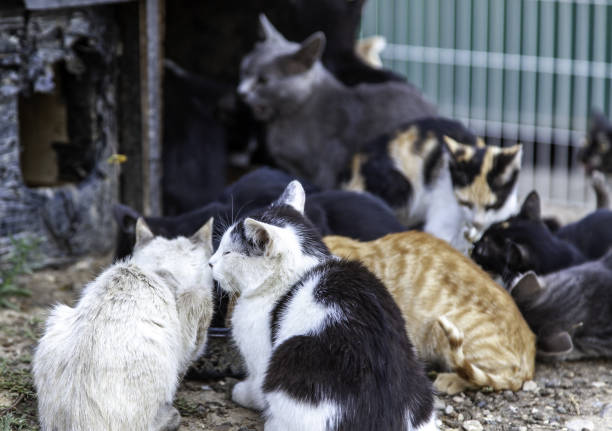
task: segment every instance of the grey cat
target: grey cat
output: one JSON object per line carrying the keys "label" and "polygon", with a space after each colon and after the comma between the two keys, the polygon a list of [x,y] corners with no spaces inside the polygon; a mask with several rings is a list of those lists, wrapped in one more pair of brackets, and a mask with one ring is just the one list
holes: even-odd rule
{"label": "grey cat", "polygon": [[509,289],[525,319],[537,337],[538,356],[556,359],[576,359],[588,357],[612,357],[612,248],[602,258],[543,276],[536,276],[534,272],[529,272],[514,281]]}
{"label": "grey cat", "polygon": [[319,61],[326,41],[323,32],[316,32],[300,44],[286,40],[262,14],[260,18],[261,29],[265,37],[242,61],[239,94],[251,108],[256,118],[267,123],[266,142],[268,152],[278,165],[293,174],[306,179],[323,188],[337,187],[340,171],[348,165],[350,157],[368,142],[404,123],[418,118],[435,115],[435,109],[414,87],[404,83],[392,82],[377,84],[361,84],[354,87],[346,87],[333,76]]}

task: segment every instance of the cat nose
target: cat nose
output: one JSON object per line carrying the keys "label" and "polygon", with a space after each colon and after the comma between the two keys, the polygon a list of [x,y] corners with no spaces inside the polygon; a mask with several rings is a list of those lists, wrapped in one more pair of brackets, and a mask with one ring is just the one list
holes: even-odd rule
{"label": "cat nose", "polygon": [[213,268],[213,264],[209,262],[208,264],[210,268]]}

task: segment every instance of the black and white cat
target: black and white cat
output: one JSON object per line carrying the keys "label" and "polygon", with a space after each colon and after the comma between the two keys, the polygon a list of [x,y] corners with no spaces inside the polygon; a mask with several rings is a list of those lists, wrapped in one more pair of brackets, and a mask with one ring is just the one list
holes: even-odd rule
{"label": "black and white cat", "polygon": [[588,357],[612,357],[612,248],[602,258],[543,276],[536,276],[532,271],[519,277],[510,285],[509,289],[526,321],[537,336],[538,355],[554,359],[576,359]]}
{"label": "black and white cat", "polygon": [[436,430],[432,388],[406,334],[402,314],[382,283],[361,264],[334,258],[304,214],[305,194],[299,182],[292,181],[277,201],[259,213],[235,223],[224,233],[218,249],[209,261],[214,277],[226,291],[240,294],[232,316],[232,334],[246,362],[248,377],[233,388],[232,399],[243,406],[264,411],[266,431],[295,430]]}
{"label": "black and white cat", "polygon": [[423,98],[417,89],[405,83],[389,82],[378,84],[363,84],[347,88],[331,74],[320,62],[325,43],[325,35],[318,31],[300,44],[286,40],[272,25],[265,16],[261,15],[261,28],[266,37],[241,62],[241,81],[237,91],[253,111],[256,118],[266,123],[266,143],[269,154],[280,167],[323,188],[329,188],[337,186],[340,172],[348,163],[352,155],[370,140],[410,120],[435,114],[435,108]]}

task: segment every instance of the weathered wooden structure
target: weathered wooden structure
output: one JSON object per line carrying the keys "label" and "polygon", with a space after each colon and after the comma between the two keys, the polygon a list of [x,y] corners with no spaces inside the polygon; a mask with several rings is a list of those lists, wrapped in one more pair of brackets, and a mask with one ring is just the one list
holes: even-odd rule
{"label": "weathered wooden structure", "polygon": [[[159,213],[159,193],[155,184],[159,179],[160,154],[161,42],[160,35],[161,9],[159,0],[143,0],[139,3],[102,0],[11,0],[0,5],[0,258],[10,252],[12,239],[27,237],[38,240],[43,264],[61,263],[85,254],[106,252],[112,248],[115,239],[111,208],[120,193],[132,205],[151,214]],[[114,163],[113,154],[127,154],[127,162],[121,166]],[[154,175],[145,173],[153,165]]]}

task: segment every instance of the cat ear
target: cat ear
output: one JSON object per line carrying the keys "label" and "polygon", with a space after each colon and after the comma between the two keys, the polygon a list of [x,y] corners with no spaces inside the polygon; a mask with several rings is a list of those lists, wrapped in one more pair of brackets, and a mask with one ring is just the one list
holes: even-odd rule
{"label": "cat ear", "polygon": [[520,168],[521,164],[522,156],[522,144],[519,143],[512,146],[503,148],[501,153],[511,158],[509,160],[508,166],[516,167]]}
{"label": "cat ear", "polygon": [[303,188],[300,182],[296,180],[292,180],[287,186],[281,195],[273,204],[273,206],[284,205],[288,205],[292,207],[296,210],[301,214],[304,214],[305,198],[305,193]]}
{"label": "cat ear", "polygon": [[543,290],[543,289],[536,275],[533,271],[529,271],[513,283],[509,290],[512,296],[518,304],[519,303],[524,302],[534,298],[537,294]]}
{"label": "cat ear", "polygon": [[529,252],[527,248],[511,240],[507,240],[506,243],[505,252],[507,265],[514,270],[518,268],[524,268],[530,260]]}
{"label": "cat ear", "polygon": [[201,228],[190,237],[190,241],[196,244],[202,244],[208,248],[211,253],[213,248],[212,243],[212,235],[214,220],[212,216]]}
{"label": "cat ear", "polygon": [[306,70],[310,69],[316,61],[320,59],[325,47],[325,37],[324,32],[318,31],[306,39],[301,45],[298,51],[291,56],[292,60],[302,66]]}
{"label": "cat ear", "polygon": [[273,252],[274,238],[277,238],[277,227],[266,223],[255,220],[251,218],[246,218],[244,222],[245,234],[259,249],[263,250],[266,256],[270,256]]}
{"label": "cat ear", "polygon": [[268,41],[287,41],[284,37],[272,24],[268,19],[265,14],[262,13],[259,15],[260,27],[259,29],[262,36]]}
{"label": "cat ear", "polygon": [[543,336],[538,335],[537,341],[538,351],[538,355],[543,356],[560,356],[568,354],[573,350],[574,346],[571,337],[567,331],[561,331]]}
{"label": "cat ear", "polygon": [[445,135],[443,138],[443,141],[447,149],[453,160],[458,161],[466,160],[471,158],[474,152],[474,150],[471,146],[460,143],[450,137]]}
{"label": "cat ear", "polygon": [[136,238],[135,247],[141,246],[153,239],[154,236],[152,232],[143,217],[140,217],[137,219],[135,232]]}
{"label": "cat ear", "polygon": [[541,220],[541,210],[540,199],[538,193],[534,190],[529,193],[524,202],[521,208],[519,213],[519,217],[526,220],[537,221]]}
{"label": "cat ear", "polygon": [[130,233],[134,233],[135,226],[139,217],[142,215],[132,208],[128,206],[120,204],[115,204],[113,207],[113,216],[117,223],[119,227],[123,232]]}

